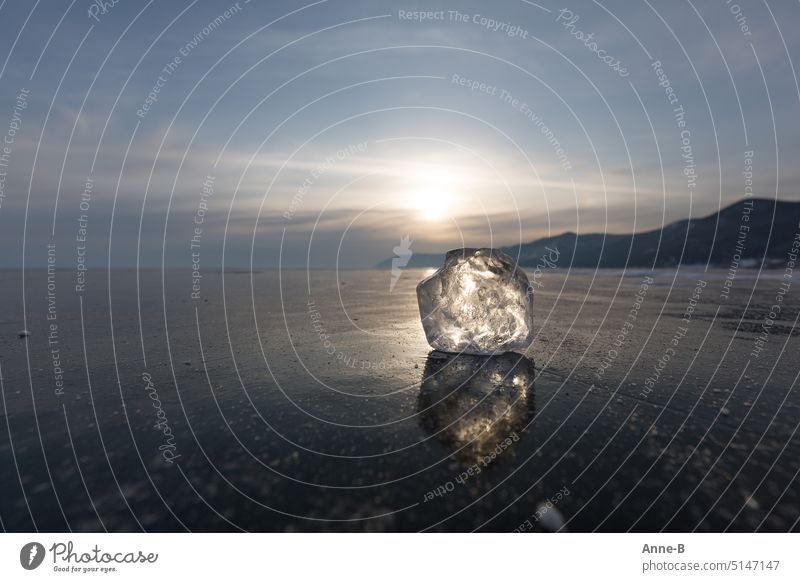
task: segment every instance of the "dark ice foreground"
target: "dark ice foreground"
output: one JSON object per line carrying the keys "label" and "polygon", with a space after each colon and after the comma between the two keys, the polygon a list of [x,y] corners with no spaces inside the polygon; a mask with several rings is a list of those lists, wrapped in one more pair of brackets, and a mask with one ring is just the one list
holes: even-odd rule
{"label": "dark ice foreground", "polygon": [[75,273],[59,270],[49,299],[46,271],[25,272],[15,271],[0,271],[0,369],[2,376],[0,431],[0,524],[7,531],[331,531],[543,531],[561,528],[571,531],[800,531],[798,348],[798,288],[791,288],[775,312],[783,271],[741,271],[726,285],[727,272],[680,271],[536,273],[536,338],[528,352],[489,358],[431,356],[420,323],[414,288],[426,271],[405,270],[390,293],[390,271],[283,271],[204,273],[194,298],[191,272],[127,271],[89,271],[84,293],[74,292]]}

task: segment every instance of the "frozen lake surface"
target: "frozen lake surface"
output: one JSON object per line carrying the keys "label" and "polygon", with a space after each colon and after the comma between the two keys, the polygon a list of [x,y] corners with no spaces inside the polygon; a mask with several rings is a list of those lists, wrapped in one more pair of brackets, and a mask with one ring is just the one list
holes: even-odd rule
{"label": "frozen lake surface", "polygon": [[800,531],[798,348],[798,288],[790,288],[775,311],[783,271],[743,271],[726,287],[726,272],[687,268],[683,272],[551,271],[535,276],[535,340],[527,352],[488,359],[475,357],[437,358],[425,341],[413,289],[426,270],[405,270],[390,293],[390,271],[281,271],[205,273],[198,283],[189,271],[89,271],[84,293],[75,293],[75,273],[59,270],[49,289],[46,271],[28,271],[19,271],[0,271],[0,364],[3,378],[0,441],[0,520],[9,531],[226,531],[239,529],[257,531],[540,531],[562,526],[571,531]]}

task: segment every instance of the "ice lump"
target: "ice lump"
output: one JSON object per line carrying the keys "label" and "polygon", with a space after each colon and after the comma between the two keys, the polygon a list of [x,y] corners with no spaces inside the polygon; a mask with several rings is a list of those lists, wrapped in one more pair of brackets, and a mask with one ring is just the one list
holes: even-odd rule
{"label": "ice lump", "polygon": [[508,255],[495,249],[485,248],[466,248],[448,251],[442,267],[417,285],[417,294],[421,319],[428,343],[435,349],[446,352],[486,355],[496,354],[529,346],[533,338],[533,292],[526,275]]}

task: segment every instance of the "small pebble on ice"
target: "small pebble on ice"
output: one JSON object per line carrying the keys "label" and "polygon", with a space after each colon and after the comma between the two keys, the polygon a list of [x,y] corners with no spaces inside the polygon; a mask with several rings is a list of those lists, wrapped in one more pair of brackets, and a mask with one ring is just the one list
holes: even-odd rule
{"label": "small pebble on ice", "polygon": [[562,528],[565,524],[563,516],[559,510],[551,504],[540,503],[537,507],[536,510],[539,515],[538,521],[543,529],[549,532],[556,532]]}

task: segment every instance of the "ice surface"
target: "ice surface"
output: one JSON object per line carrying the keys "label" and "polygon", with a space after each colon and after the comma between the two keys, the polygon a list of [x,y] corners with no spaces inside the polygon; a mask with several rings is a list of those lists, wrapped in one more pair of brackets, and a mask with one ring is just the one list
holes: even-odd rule
{"label": "ice surface", "polygon": [[528,347],[533,339],[533,293],[527,277],[508,255],[497,250],[487,248],[471,249],[467,248],[448,251],[444,266],[418,284],[417,293],[421,319],[428,343],[437,350],[480,355],[489,355]]}

